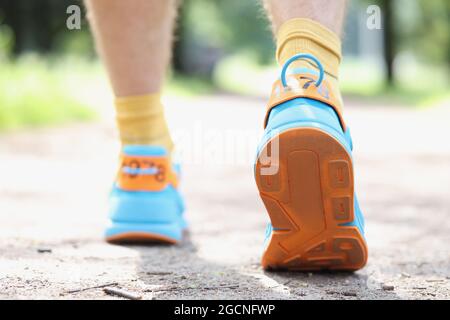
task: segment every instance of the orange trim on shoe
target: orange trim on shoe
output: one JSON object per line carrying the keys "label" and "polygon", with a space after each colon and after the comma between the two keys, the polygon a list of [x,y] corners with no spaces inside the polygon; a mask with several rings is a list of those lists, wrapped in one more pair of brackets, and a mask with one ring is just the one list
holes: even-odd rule
{"label": "orange trim on shoe", "polygon": [[148,243],[153,242],[151,243],[171,244],[175,244],[179,242],[177,240],[162,235],[144,232],[126,232],[128,233],[123,233],[107,237],[106,236],[106,241],[110,243]]}
{"label": "orange trim on shoe", "polygon": [[133,156],[122,154],[121,157],[121,165],[117,177],[117,183],[120,188],[127,191],[163,191],[170,183],[175,189],[178,185],[178,181],[177,174],[174,172],[167,156]]}
{"label": "orange trim on shoe", "polygon": [[347,129],[341,112],[342,108],[340,99],[333,95],[332,91],[328,82],[325,78],[318,88],[316,85],[317,76],[312,74],[301,73],[299,74],[294,74],[287,76],[288,87],[284,87],[280,79],[275,82],[272,87],[272,92],[268,103],[267,110],[264,122],[264,127],[266,127],[268,122],[270,111],[275,107],[287,101],[297,98],[307,98],[323,102],[327,104],[334,109],[339,119],[341,125],[344,131]]}

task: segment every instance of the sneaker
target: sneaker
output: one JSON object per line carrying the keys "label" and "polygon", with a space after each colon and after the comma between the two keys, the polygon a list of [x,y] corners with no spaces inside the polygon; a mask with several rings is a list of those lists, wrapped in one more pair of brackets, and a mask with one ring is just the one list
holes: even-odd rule
{"label": "sneaker", "polygon": [[110,224],[106,230],[105,236],[107,241],[115,243],[128,242],[156,242],[173,244],[181,242],[183,231],[187,226],[183,216],[184,204],[178,189],[179,167],[172,165],[168,154],[163,147],[132,145],[123,147],[120,168],[110,195],[110,207],[109,212]]}
{"label": "sneaker", "polygon": [[[354,190],[354,176],[350,132],[337,108],[337,99],[331,95],[322,66],[314,56],[300,53],[288,60],[282,69],[280,80],[276,81],[274,85],[265,122],[265,133],[259,146],[255,166],[255,178],[261,197],[268,212],[271,222],[267,227],[265,247],[262,259],[262,265],[265,269],[312,270],[358,270],[366,264],[368,253],[364,233],[364,220]],[[310,59],[318,66],[319,72],[311,69],[296,69],[286,76],[289,64],[298,59]]]}

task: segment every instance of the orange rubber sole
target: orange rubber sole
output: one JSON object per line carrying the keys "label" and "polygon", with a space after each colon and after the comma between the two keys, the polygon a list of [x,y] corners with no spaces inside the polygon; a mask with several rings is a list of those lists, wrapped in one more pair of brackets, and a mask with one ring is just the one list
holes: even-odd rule
{"label": "orange rubber sole", "polygon": [[151,244],[175,244],[179,243],[175,240],[161,235],[143,232],[126,232],[128,233],[123,233],[105,238],[108,243],[119,244],[128,243]]}
{"label": "orange rubber sole", "polygon": [[354,218],[354,184],[352,158],[338,140],[321,130],[313,128],[294,128],[277,135],[279,156],[277,173],[270,175],[261,175],[261,169],[271,164],[261,164],[261,154],[270,154],[274,140],[270,140],[261,152],[256,164],[255,177],[260,194],[270,217],[273,229],[262,257],[262,266],[266,269],[281,269],[305,271],[324,270],[356,270],[361,268],[367,263],[368,251],[365,241],[356,226],[341,226],[345,223],[352,222]]}

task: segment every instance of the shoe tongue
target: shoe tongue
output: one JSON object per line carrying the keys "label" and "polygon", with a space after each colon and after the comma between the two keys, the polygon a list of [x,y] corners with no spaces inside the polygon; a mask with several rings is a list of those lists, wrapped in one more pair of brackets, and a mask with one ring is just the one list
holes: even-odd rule
{"label": "shoe tongue", "polygon": [[127,156],[136,156],[163,157],[168,155],[168,154],[165,148],[161,146],[141,145],[127,145],[122,147],[122,153]]}
{"label": "shoe tongue", "polygon": [[305,74],[309,74],[317,76],[319,76],[319,72],[315,69],[311,67],[312,68],[304,67],[296,67],[298,68],[293,68],[289,70],[287,75]]}

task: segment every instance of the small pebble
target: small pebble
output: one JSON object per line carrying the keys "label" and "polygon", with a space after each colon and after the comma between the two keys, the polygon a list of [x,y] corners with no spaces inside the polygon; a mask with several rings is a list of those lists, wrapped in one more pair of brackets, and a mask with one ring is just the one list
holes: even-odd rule
{"label": "small pebble", "polygon": [[396,288],[392,285],[383,284],[382,287],[383,290],[386,291],[392,291]]}
{"label": "small pebble", "polygon": [[147,274],[145,275],[168,275],[172,274],[172,272],[156,271],[149,271],[145,273]]}
{"label": "small pebble", "polygon": [[142,298],[140,295],[121,289],[111,287],[107,287],[102,290],[106,293],[106,294],[120,297],[131,300],[141,300]]}
{"label": "small pebble", "polygon": [[37,251],[39,253],[52,253],[52,249],[46,248],[38,248]]}
{"label": "small pebble", "polygon": [[406,278],[410,278],[411,276],[411,275],[405,272],[401,273],[401,276]]}
{"label": "small pebble", "polygon": [[446,280],[442,279],[427,279],[424,281],[429,282],[443,282]]}
{"label": "small pebble", "polygon": [[344,296],[348,296],[357,297],[357,293],[355,292],[349,291],[346,291],[342,292],[343,297]]}
{"label": "small pebble", "polygon": [[302,282],[298,284],[300,285],[299,286],[303,287],[307,287],[310,285],[308,283]]}

